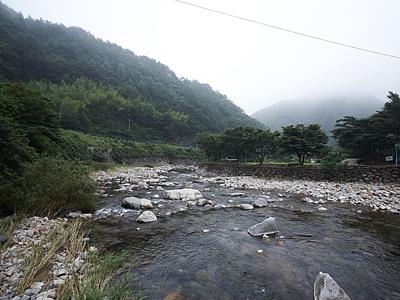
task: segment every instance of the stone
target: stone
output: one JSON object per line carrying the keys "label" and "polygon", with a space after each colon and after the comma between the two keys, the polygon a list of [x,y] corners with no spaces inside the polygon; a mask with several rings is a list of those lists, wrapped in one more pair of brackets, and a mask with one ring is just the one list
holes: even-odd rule
{"label": "stone", "polygon": [[203,229],[202,231],[203,233],[207,233],[211,231],[208,229]]}
{"label": "stone", "polygon": [[153,212],[149,211],[145,211],[135,220],[138,222],[146,223],[150,222],[154,222],[157,221],[157,217],[156,216]]}
{"label": "stone", "polygon": [[224,204],[219,204],[221,203],[214,205],[213,208],[216,209],[226,208],[226,205]]}
{"label": "stone", "polygon": [[188,201],[187,204],[188,207],[191,207],[196,205],[198,203],[195,201]]}
{"label": "stone", "polygon": [[221,195],[225,196],[236,197],[240,197],[245,196],[245,193],[239,192],[234,192],[232,193],[225,193]]}
{"label": "stone", "polygon": [[268,205],[268,201],[266,199],[260,198],[256,200],[255,200],[253,205],[255,206],[253,207],[259,207],[257,208],[266,207]]}
{"label": "stone", "polygon": [[258,223],[250,227],[247,231],[250,235],[254,236],[273,235],[277,233],[278,233],[277,225],[276,222],[275,218],[271,217],[268,217],[260,223]]}
{"label": "stone", "polygon": [[314,300],[351,300],[350,298],[329,274],[320,272],[317,276],[314,285]]}
{"label": "stone", "polygon": [[250,210],[254,209],[253,205],[247,203],[244,203],[240,204],[240,209],[245,210]]}
{"label": "stone", "polygon": [[6,242],[7,242],[8,238],[7,240],[7,237],[1,234],[0,235],[0,245]]}
{"label": "stone", "polygon": [[305,199],[304,197],[302,201],[306,202],[307,203],[313,203],[314,202],[311,198],[307,197]]}
{"label": "stone", "polygon": [[133,197],[126,197],[128,198],[124,198],[122,202],[122,206],[126,208],[141,209],[149,209],[153,208],[153,206],[150,200]]}
{"label": "stone", "polygon": [[197,205],[199,206],[203,206],[207,204],[207,200],[203,198],[202,199],[198,199],[197,201]]}
{"label": "stone", "polygon": [[328,209],[324,207],[320,207],[316,210],[321,211],[327,211]]}
{"label": "stone", "polygon": [[76,211],[78,212],[71,212],[67,214],[67,217],[72,218],[79,218],[81,215],[82,214],[81,211]]}
{"label": "stone", "polygon": [[176,200],[193,201],[203,198],[203,197],[200,191],[193,189],[179,189],[177,190],[165,190],[164,193],[165,197],[172,200]]}

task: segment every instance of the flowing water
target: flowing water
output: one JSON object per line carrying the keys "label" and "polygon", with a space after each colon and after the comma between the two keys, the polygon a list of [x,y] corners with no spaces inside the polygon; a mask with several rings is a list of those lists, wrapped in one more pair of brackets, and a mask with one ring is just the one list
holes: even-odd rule
{"label": "flowing water", "polygon": [[[313,299],[313,284],[316,276],[320,271],[329,273],[352,299],[400,299],[400,216],[391,213],[374,212],[362,207],[363,213],[355,213],[360,207],[337,203],[325,203],[326,211],[318,211],[316,205],[302,202],[298,196],[278,197],[278,191],[267,192],[251,190],[240,191],[246,194],[240,198],[223,195],[234,191],[213,183],[192,183],[191,174],[170,173],[169,180],[179,183],[179,187],[194,187],[201,191],[206,199],[212,199],[214,203],[250,203],[266,193],[275,200],[267,207],[246,211],[235,208],[224,208],[218,209],[194,207],[186,211],[178,212],[166,217],[160,217],[157,223],[137,224],[134,215],[112,216],[95,221],[91,235],[92,241],[101,248],[116,251],[125,250],[137,263],[132,269],[131,288],[148,299],[243,299]],[[268,242],[250,235],[246,232],[249,227],[263,220],[268,216],[275,216],[280,234]],[[122,193],[106,200],[105,207],[120,206],[121,198],[127,195]],[[185,204],[180,201],[167,208],[174,212]],[[149,194],[138,191],[130,194],[149,198]]]}

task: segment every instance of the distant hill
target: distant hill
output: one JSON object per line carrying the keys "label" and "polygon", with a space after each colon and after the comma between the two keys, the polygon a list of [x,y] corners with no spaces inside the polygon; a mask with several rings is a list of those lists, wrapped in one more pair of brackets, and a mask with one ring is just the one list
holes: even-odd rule
{"label": "distant hill", "polygon": [[[73,84],[78,78],[85,78],[103,87],[113,89],[134,108],[135,103],[148,107],[155,119],[141,124],[139,118],[131,118],[132,126],[141,127],[137,132],[145,131],[150,127],[153,138],[193,138],[199,131],[217,132],[240,125],[262,127],[260,123],[248,116],[226,96],[212,89],[209,85],[177,77],[174,72],[165,65],[145,56],[139,56],[113,43],[102,41],[81,28],[70,27],[41,20],[26,18],[0,2],[0,81],[9,82],[45,81],[58,84],[64,81],[68,84]],[[105,123],[128,123],[129,114],[123,111],[118,114],[123,119],[117,120],[109,116]],[[85,110],[88,103],[75,103],[71,109],[82,106]],[[103,134],[107,134],[108,129],[95,127]],[[70,128],[76,130],[85,131],[79,128]],[[102,124],[101,119],[96,124]],[[167,132],[165,123],[169,127]]]}
{"label": "distant hill", "polygon": [[282,126],[302,123],[307,124],[316,123],[320,124],[323,130],[328,133],[333,129],[336,121],[344,116],[349,115],[357,117],[365,117],[370,115],[381,109],[384,103],[373,96],[361,95],[356,96],[353,95],[349,96],[343,96],[317,97],[313,99],[297,99],[282,101],[258,111],[251,116],[256,119],[272,130],[280,130]]}

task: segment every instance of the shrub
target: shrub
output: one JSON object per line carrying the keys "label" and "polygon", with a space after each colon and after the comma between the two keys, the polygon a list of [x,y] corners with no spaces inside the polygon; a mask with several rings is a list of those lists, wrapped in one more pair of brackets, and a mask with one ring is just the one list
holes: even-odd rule
{"label": "shrub", "polygon": [[97,198],[94,194],[96,188],[95,183],[88,175],[88,170],[80,165],[76,162],[63,160],[58,158],[42,157],[33,163],[26,166],[24,175],[16,180],[7,188],[8,196],[6,199],[6,206],[12,207],[14,211],[26,213],[32,215],[44,215],[55,216],[70,211],[80,210],[83,212],[89,212],[94,210],[97,202]]}
{"label": "shrub", "polygon": [[321,164],[321,169],[325,175],[333,175],[338,172],[344,167],[341,163],[346,157],[345,153],[339,150],[333,150],[328,153],[324,158]]}

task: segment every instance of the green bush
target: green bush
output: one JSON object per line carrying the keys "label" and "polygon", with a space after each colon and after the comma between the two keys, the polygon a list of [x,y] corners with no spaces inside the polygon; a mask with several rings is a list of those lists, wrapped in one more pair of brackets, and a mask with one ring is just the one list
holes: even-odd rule
{"label": "green bush", "polygon": [[94,194],[96,187],[95,183],[88,175],[88,170],[80,165],[76,162],[63,160],[58,158],[42,157],[33,163],[26,166],[24,175],[16,179],[8,185],[3,186],[0,192],[2,196],[2,206],[16,212],[21,212],[30,215],[43,215],[56,216],[66,212],[79,210],[83,212],[90,212],[94,210],[97,202],[97,198]]}
{"label": "green bush", "polygon": [[325,156],[320,166],[324,174],[329,175],[333,175],[338,172],[344,167],[341,163],[347,156],[346,155],[343,151],[337,150],[332,150]]}

